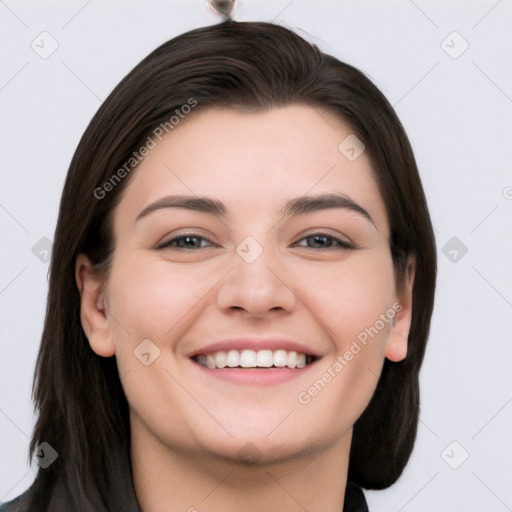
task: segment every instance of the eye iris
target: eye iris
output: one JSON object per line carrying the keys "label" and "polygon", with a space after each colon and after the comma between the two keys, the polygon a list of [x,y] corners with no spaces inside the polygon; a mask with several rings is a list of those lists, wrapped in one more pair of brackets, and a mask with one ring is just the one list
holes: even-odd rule
{"label": "eye iris", "polygon": [[[314,235],[308,238],[314,240],[315,245],[317,242],[322,247],[330,247],[332,244],[332,238],[328,236],[318,235]],[[327,243],[323,243],[326,241],[327,241]],[[321,240],[320,241],[320,242],[317,241]],[[322,242],[323,239],[324,242]]]}
{"label": "eye iris", "polygon": [[[181,241],[185,243],[181,244],[181,245],[186,247],[187,248],[194,247],[192,248],[199,247],[201,243],[199,237],[191,236],[182,236],[178,241],[178,245],[180,245],[179,242]],[[193,243],[196,242],[199,241],[199,243]]]}

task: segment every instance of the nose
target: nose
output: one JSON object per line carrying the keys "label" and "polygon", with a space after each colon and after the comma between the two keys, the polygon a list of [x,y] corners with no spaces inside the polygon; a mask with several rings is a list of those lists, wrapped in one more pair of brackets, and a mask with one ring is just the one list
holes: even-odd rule
{"label": "nose", "polygon": [[264,317],[272,311],[284,313],[293,311],[297,300],[289,274],[285,270],[284,266],[279,263],[279,258],[271,250],[264,250],[254,261],[246,260],[237,253],[233,253],[233,268],[222,281],[217,297],[217,301],[219,308],[225,311],[232,310],[244,310],[248,316],[259,317]]}

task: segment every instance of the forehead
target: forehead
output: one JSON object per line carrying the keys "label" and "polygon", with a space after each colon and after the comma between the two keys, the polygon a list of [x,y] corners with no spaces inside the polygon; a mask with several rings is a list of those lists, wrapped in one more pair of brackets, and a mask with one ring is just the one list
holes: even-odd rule
{"label": "forehead", "polygon": [[371,171],[371,162],[364,152],[355,159],[349,159],[344,151],[347,141],[353,145],[354,135],[349,125],[333,113],[302,105],[293,105],[259,113],[245,113],[224,109],[212,109],[196,112],[186,117],[159,141],[155,139],[155,145],[135,170],[116,215],[134,221],[138,213],[148,204],[166,195],[177,194],[192,194],[212,196],[224,202],[240,218],[250,214],[276,211],[289,198],[329,192],[346,194],[367,208],[381,233],[388,233],[386,210]]}

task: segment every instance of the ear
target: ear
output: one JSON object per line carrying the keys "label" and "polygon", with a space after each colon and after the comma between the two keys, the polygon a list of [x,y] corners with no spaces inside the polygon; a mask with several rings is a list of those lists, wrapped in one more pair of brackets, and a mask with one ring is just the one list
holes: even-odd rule
{"label": "ear", "polygon": [[402,296],[396,296],[394,301],[392,307],[396,312],[390,331],[385,351],[386,358],[394,362],[402,361],[407,356],[408,340],[411,324],[413,297],[412,292],[416,267],[416,262],[414,256],[409,256],[407,264],[407,273],[405,286]]}
{"label": "ear", "polygon": [[81,323],[90,345],[92,349],[97,355],[105,357],[112,357],[115,353],[115,345],[111,339],[105,305],[104,291],[99,277],[93,272],[91,263],[85,254],[79,254],[76,261],[75,268],[75,276],[76,282],[81,298]]}

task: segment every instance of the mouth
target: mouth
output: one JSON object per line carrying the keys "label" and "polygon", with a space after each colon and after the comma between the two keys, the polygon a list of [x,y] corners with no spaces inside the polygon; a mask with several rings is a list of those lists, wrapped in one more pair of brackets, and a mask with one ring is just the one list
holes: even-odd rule
{"label": "mouth", "polygon": [[215,385],[211,378],[238,385],[249,386],[271,386],[280,385],[292,380],[304,378],[322,357],[321,353],[312,353],[314,343],[310,346],[298,341],[277,336],[257,337],[241,337],[214,341],[197,348],[187,356],[198,371],[199,379],[205,379],[205,386]]}
{"label": "mouth", "polygon": [[318,358],[313,355],[295,351],[282,349],[272,350],[267,349],[257,350],[246,349],[242,350],[233,349],[226,351],[222,350],[209,353],[202,353],[192,356],[192,360],[201,366],[212,370],[235,369],[259,370],[280,369],[284,368],[291,369],[301,369],[313,363]]}

